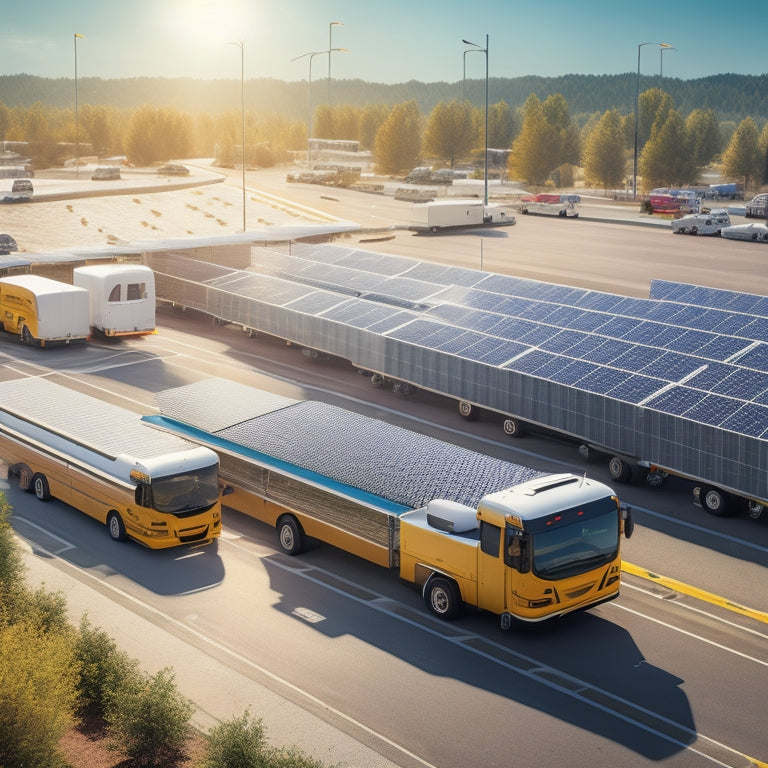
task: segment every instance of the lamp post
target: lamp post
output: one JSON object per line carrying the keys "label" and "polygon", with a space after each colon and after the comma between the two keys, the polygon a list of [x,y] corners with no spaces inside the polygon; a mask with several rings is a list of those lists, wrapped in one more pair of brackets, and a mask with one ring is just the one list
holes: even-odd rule
{"label": "lamp post", "polygon": [[227,44],[238,46],[241,53],[241,153],[242,175],[242,202],[243,232],[247,231],[246,220],[246,159],[245,136],[244,86],[244,45],[243,41],[231,41]]}
{"label": "lamp post", "polygon": [[667,51],[674,50],[678,50],[671,45],[660,44],[660,78],[663,78],[663,54]]}
{"label": "lamp post", "polygon": [[634,143],[633,158],[633,200],[637,199],[637,174],[638,152],[639,105],[640,85],[640,66],[641,48],[647,45],[656,45],[663,49],[673,47],[666,43],[645,42],[638,45],[637,62],[636,90],[635,109]]}
{"label": "lamp post", "polygon": [[467,45],[472,46],[472,50],[477,50],[485,54],[486,63],[485,86],[485,137],[484,160],[484,204],[487,208],[488,202],[488,105],[489,67],[489,38],[487,34],[485,48],[483,48],[479,45],[464,39],[462,42]]}
{"label": "lamp post", "polygon": [[321,51],[309,52],[293,58],[292,62],[309,57],[308,88],[309,95],[308,100],[309,104],[308,109],[308,154],[307,159],[311,162],[311,149],[312,127],[313,114],[312,111],[312,62],[315,56],[329,54],[333,51],[338,51],[347,52],[347,49],[338,47],[325,51]]}
{"label": "lamp post", "polygon": [[76,138],[75,144],[76,164],[76,178],[79,179],[79,118],[78,95],[77,54],[77,42],[78,38],[84,38],[84,35],[78,33],[74,33],[74,75],[75,97],[75,116]]}
{"label": "lamp post", "polygon": [[331,107],[331,62],[332,52],[335,50],[340,50],[333,47],[332,36],[333,26],[343,26],[343,22],[334,21],[329,23],[329,44],[327,54],[328,52],[328,106]]}
{"label": "lamp post", "polygon": [[466,54],[472,52],[483,52],[475,48],[464,50],[463,55],[463,68],[462,91],[462,102],[466,100],[465,97],[466,66]]}

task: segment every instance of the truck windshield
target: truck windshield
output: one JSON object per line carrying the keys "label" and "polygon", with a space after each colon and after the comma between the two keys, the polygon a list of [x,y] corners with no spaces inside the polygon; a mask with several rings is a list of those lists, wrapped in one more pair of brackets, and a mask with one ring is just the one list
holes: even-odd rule
{"label": "truck windshield", "polygon": [[567,578],[603,566],[617,557],[619,542],[619,520],[615,504],[611,504],[609,508],[597,515],[591,516],[548,530],[537,532],[531,537],[532,547],[531,555],[533,572],[541,578],[551,580]]}
{"label": "truck windshield", "polygon": [[218,476],[218,466],[214,464],[191,471],[153,479],[151,484],[152,494],[152,507],[159,512],[181,515],[203,511],[211,507],[219,499]]}

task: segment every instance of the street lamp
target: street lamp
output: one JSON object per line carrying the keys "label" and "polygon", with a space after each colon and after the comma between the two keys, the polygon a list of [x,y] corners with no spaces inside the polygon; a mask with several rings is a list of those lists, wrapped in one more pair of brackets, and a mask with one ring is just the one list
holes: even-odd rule
{"label": "street lamp", "polygon": [[637,64],[636,90],[635,109],[634,143],[633,160],[633,200],[637,199],[637,174],[638,150],[639,105],[640,85],[640,64],[641,48],[647,45],[656,45],[663,49],[673,47],[666,43],[645,42],[638,45]]}
{"label": "street lamp", "polygon": [[245,136],[244,86],[244,45],[243,41],[231,41],[227,44],[238,46],[241,53],[241,153],[242,175],[242,202],[243,232],[247,231],[246,222],[246,159]]}
{"label": "street lamp", "polygon": [[315,56],[327,54],[330,56],[332,51],[336,51],[347,52],[347,49],[338,47],[324,51],[309,52],[293,58],[291,62],[309,57],[308,89],[309,93],[308,135],[308,152],[307,159],[311,162],[311,153],[312,121],[313,117],[312,108],[312,62]]}
{"label": "street lamp", "polygon": [[79,122],[78,99],[78,87],[77,64],[77,41],[79,37],[84,39],[84,35],[78,33],[74,33],[74,74],[75,96],[75,112],[76,134],[75,150],[76,156],[76,178],[79,178]]}
{"label": "street lamp", "polygon": [[462,42],[485,54],[486,64],[485,87],[485,140],[484,163],[484,204],[487,208],[488,202],[488,96],[489,74],[489,38],[487,34],[485,48],[483,48],[479,45],[464,39]]}
{"label": "street lamp", "polygon": [[483,52],[475,48],[464,50],[463,55],[463,69],[462,92],[462,102],[466,100],[465,97],[466,66],[466,54],[472,52]]}
{"label": "street lamp", "polygon": [[333,50],[340,50],[333,47],[332,36],[332,31],[334,26],[344,26],[343,22],[334,21],[329,23],[329,44],[327,54],[328,52],[328,106],[331,107],[331,58]]}
{"label": "street lamp", "polygon": [[663,78],[663,54],[667,51],[673,50],[677,50],[677,49],[669,45],[660,44],[660,78]]}

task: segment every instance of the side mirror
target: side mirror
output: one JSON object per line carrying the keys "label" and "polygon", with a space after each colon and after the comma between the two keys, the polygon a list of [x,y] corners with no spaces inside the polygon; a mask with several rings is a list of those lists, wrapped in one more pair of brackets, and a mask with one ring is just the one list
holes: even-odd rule
{"label": "side mirror", "polygon": [[632,516],[632,512],[630,507],[622,507],[622,511],[623,527],[625,538],[630,539],[634,531],[634,520]]}

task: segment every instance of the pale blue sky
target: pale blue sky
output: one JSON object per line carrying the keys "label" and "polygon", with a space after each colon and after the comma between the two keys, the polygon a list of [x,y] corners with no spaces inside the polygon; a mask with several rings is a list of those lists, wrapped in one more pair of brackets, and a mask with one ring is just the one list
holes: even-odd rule
{"label": "pale blue sky", "polygon": [[[662,55],[655,44],[641,50],[641,73],[667,76],[689,79],[720,73],[768,74],[767,16],[760,3],[752,6],[709,0],[686,2],[672,0],[486,0],[477,3],[460,0],[69,0],[3,0],[0,30],[0,75],[25,73],[54,78],[74,76],[74,33],[85,36],[77,41],[78,76],[111,78],[153,76],[215,79],[240,77],[240,52],[226,41],[243,41],[245,56],[245,78],[272,77],[290,81],[308,79],[309,58],[291,63],[292,57],[329,48],[330,21],[344,22],[332,29],[332,45],[349,49],[333,56],[332,77],[391,83],[413,80],[459,82],[466,59],[467,78],[484,78],[485,62],[483,55],[464,55],[463,38],[484,46],[489,34],[490,77],[555,76],[566,74],[616,74],[637,71],[638,44],[666,42],[675,47]],[[312,78],[327,77],[327,55],[312,58]]]}

